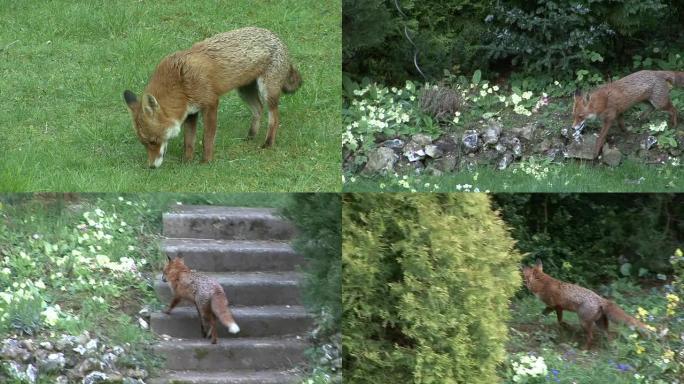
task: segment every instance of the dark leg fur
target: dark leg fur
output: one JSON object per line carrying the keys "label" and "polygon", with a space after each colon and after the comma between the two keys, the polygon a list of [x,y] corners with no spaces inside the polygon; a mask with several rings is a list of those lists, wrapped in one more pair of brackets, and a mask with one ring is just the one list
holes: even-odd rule
{"label": "dark leg fur", "polygon": [[179,303],[181,299],[176,297],[174,297],[170,303],[168,308],[163,312],[166,314],[170,314],[171,310]]}
{"label": "dark leg fur", "polygon": [[247,85],[239,88],[238,92],[240,96],[248,105],[252,113],[252,119],[250,129],[248,132],[247,139],[249,140],[254,138],[258,132],[260,125],[261,117],[263,113],[263,105],[260,98],[258,87],[256,81],[255,81]]}
{"label": "dark leg fur", "polygon": [[194,147],[196,135],[196,126],[198,115],[197,113],[188,115],[185,121],[184,134],[184,160],[189,162],[193,159],[194,155]]}

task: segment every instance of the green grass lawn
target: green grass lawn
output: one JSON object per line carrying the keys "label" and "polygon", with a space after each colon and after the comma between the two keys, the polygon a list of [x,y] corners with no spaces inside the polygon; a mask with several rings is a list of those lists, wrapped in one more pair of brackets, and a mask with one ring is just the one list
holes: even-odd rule
{"label": "green grass lawn", "polygon": [[[0,116],[2,160],[0,164],[0,190],[7,191],[331,191],[340,189],[340,128],[341,1],[209,1],[145,2],[129,0],[78,2],[60,1],[35,3],[0,0],[3,21],[0,25],[0,94],[4,108]],[[126,88],[140,94],[159,61],[169,53],[190,47],[193,43],[214,34],[245,26],[259,26],[271,29],[283,39],[304,79],[303,86],[294,94],[281,97],[281,124],[274,149],[260,150],[267,130],[265,116],[257,140],[245,141],[251,117],[249,109],[234,92],[223,96],[220,103],[214,163],[201,165],[201,122],[195,160],[189,164],[182,163],[182,135],[171,141],[162,168],[151,170],[146,167],[146,152],[136,137],[122,94]]]}
{"label": "green grass lawn", "polygon": [[[510,192],[674,192],[684,190],[684,169],[678,167],[646,165],[635,161],[628,161],[614,168],[585,161],[576,161],[563,164],[548,164],[549,172],[540,179],[520,171],[513,172],[514,168],[501,171],[491,168],[480,168],[472,171],[442,176],[412,176],[408,178],[409,185],[417,191],[440,192],[462,191],[465,185],[470,185],[469,191],[473,191]],[[409,191],[409,189],[398,184],[399,178],[392,176],[369,178],[357,176],[347,176],[344,188],[345,192]]]}

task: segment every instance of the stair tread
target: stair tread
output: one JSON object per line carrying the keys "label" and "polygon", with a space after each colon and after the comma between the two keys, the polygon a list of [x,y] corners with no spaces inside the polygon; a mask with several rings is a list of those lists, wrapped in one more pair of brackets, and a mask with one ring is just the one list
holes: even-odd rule
{"label": "stair tread", "polygon": [[177,205],[170,208],[167,213],[170,214],[182,214],[221,215],[262,215],[275,216],[278,210],[274,208],[238,207],[217,206],[207,205]]}
{"label": "stair tread", "polygon": [[[302,305],[297,305],[283,306],[279,305],[275,305],[271,306],[245,306],[241,307],[237,306],[230,308],[235,317],[238,318],[243,316],[248,317],[264,316],[264,317],[281,315],[279,316],[302,316],[306,317],[311,316]],[[151,313],[151,317],[163,318],[167,316],[186,317],[197,317],[197,310],[193,307],[179,307],[181,306],[173,308],[170,316],[162,312],[155,312]]]}
{"label": "stair tread", "polygon": [[187,249],[208,248],[221,248],[230,247],[259,250],[278,250],[291,251],[292,249],[288,241],[270,240],[238,240],[191,238],[164,238],[162,241],[162,248],[183,248]]}
{"label": "stair tread", "polygon": [[[298,285],[302,274],[296,271],[252,271],[230,272],[217,272],[201,271],[200,273],[214,279],[221,284],[234,285],[251,285],[257,283],[275,283],[293,285]],[[167,285],[168,283],[161,280],[162,274],[158,274],[155,283],[157,285]]]}
{"label": "stair tread", "polygon": [[267,347],[285,345],[307,345],[308,343],[303,336],[285,335],[287,336],[251,337],[227,338],[218,338],[217,344],[210,344],[207,339],[185,338],[175,338],[169,337],[168,340],[161,340],[157,345],[158,348],[165,349],[187,349],[201,347],[214,347],[218,348],[223,347]]}
{"label": "stair tread", "polygon": [[302,379],[300,374],[291,370],[287,371],[277,370],[266,370],[254,371],[236,370],[234,371],[211,372],[201,371],[170,371],[160,378],[153,379],[151,382],[164,382],[174,380],[182,382],[195,383],[270,383],[282,383],[297,382]]}

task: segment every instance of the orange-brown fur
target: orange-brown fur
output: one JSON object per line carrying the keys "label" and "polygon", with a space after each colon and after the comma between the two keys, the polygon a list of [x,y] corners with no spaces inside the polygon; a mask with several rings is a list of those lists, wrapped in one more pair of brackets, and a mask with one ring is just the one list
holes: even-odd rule
{"label": "orange-brown fur", "polygon": [[[211,334],[212,345],[217,342],[216,318],[233,333],[239,332],[239,328],[235,322],[228,307],[228,301],[220,284],[213,279],[203,274],[192,272],[184,263],[182,258],[175,258],[169,260],[163,271],[162,280],[169,283],[174,296],[165,313],[169,315],[171,311],[182,299],[192,302],[196,307],[200,321],[202,334],[208,338]],[[207,322],[209,326],[208,330],[204,327]]]}
{"label": "orange-brown fur", "polygon": [[586,348],[590,348],[593,338],[593,328],[594,324],[607,331],[608,327],[608,320],[618,322],[645,330],[649,330],[647,325],[628,315],[614,303],[602,297],[590,290],[577,285],[558,280],[544,273],[541,263],[538,259],[536,266],[523,268],[523,277],[527,288],[548,306],[542,311],[545,315],[555,310],[559,325],[564,326],[562,315],[563,310],[576,312],[582,327],[586,333]]}
{"label": "orange-brown fur", "polygon": [[[587,97],[582,96],[579,91],[575,93],[573,111],[573,127],[577,129],[585,124],[586,118],[597,117],[602,121],[602,127],[594,151],[594,157],[598,156],[605,142],[608,130],[616,119],[621,129],[624,130],[623,113],[637,103],[648,101],[654,109],[660,109],[669,112],[673,129],[677,124],[677,113],[669,97],[669,90],[671,86],[684,86],[684,72],[642,70],[611,83],[603,85],[594,91]],[[641,116],[643,118],[651,112],[647,112]]]}
{"label": "orange-brown fur", "polygon": [[274,143],[279,121],[278,103],[281,93],[291,93],[297,90],[301,83],[301,76],[291,63],[287,49],[280,39],[270,31],[262,28],[248,27],[219,34],[197,43],[187,50],[176,52],[164,58],[156,68],[140,100],[130,91],[124,91],[124,98],[131,111],[134,127],[139,138],[148,151],[148,165],[155,167],[160,166],[168,139],[178,134],[180,124],[184,122],[184,159],[190,161],[193,157],[197,117],[200,112],[204,121],[203,162],[213,160],[213,149],[217,123],[217,111],[220,96],[236,88],[243,99],[250,107],[253,117],[247,138],[251,139],[257,134],[263,110],[263,103],[267,104],[269,116],[269,129],[264,147],[271,147]]}

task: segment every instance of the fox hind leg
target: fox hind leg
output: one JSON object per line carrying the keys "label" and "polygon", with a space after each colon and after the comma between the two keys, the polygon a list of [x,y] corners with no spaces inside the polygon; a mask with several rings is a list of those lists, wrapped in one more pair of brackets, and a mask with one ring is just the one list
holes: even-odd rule
{"label": "fox hind leg", "polygon": [[203,317],[199,307],[196,303],[196,308],[198,315],[199,320],[200,322],[200,326],[202,337],[206,337],[207,333],[206,333],[204,317]]}
{"label": "fox hind leg", "polygon": [[275,142],[276,132],[279,125],[279,112],[278,107],[280,94],[282,87],[279,85],[283,82],[272,73],[267,72],[264,76],[258,79],[257,82],[258,88],[262,98],[268,104],[268,131],[265,143],[262,146],[262,148],[268,148],[273,146]]}
{"label": "fox hind leg", "polygon": [[257,80],[247,85],[243,86],[238,89],[238,93],[242,99],[247,103],[252,113],[252,119],[250,129],[246,138],[249,140],[254,138],[258,132],[263,112],[263,105],[260,96],[259,87],[258,89]]}

